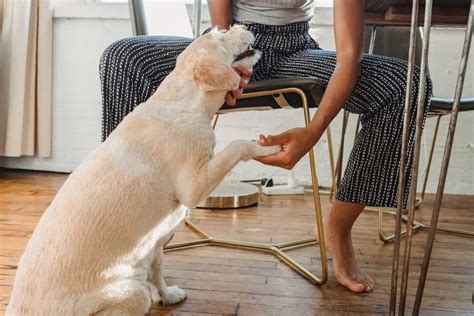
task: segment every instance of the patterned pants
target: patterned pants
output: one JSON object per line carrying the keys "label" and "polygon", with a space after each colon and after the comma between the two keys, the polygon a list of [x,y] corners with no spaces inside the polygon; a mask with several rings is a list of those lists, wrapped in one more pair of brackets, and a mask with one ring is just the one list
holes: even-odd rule
{"label": "patterned pants", "polygon": [[[342,181],[336,196],[338,200],[365,204],[370,206],[393,207],[397,206],[401,142],[407,70],[407,62],[398,59],[374,55],[364,55],[361,66],[360,76],[351,96],[343,108],[352,113],[361,114],[361,128],[357,135]],[[175,37],[150,37],[131,37],[114,43],[103,54],[100,65],[103,99],[102,138],[105,139],[128,113],[150,97],[167,74],[173,69],[177,55],[190,43],[190,39]],[[320,49],[308,33],[309,23],[295,23],[284,26],[273,26],[254,24],[247,26],[255,34],[256,40],[254,47],[263,53],[262,58],[255,67],[253,80],[264,80],[278,78],[313,77],[321,79],[324,83],[328,82],[334,70],[336,62],[335,52]],[[414,76],[411,119],[407,170],[411,170],[413,152],[418,84],[420,78],[419,69],[415,68]],[[428,77],[425,100],[425,109],[428,110],[431,96],[431,82]],[[411,177],[408,173],[406,190],[404,194],[404,206],[407,202]]]}

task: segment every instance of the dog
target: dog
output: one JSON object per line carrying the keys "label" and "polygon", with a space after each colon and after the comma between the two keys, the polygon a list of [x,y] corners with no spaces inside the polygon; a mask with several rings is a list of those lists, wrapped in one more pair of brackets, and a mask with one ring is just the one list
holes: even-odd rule
{"label": "dog", "polygon": [[168,75],[153,95],[125,118],[104,142],[86,158],[68,178],[40,220],[20,260],[9,305],[6,315],[141,315],[146,313],[152,303],[175,304],[184,300],[187,294],[176,286],[167,287],[163,275],[163,246],[172,236],[174,229],[185,218],[188,208],[194,207],[208,196],[239,161],[275,154],[281,150],[280,146],[263,147],[252,141],[239,140],[230,144],[214,156],[215,136],[209,122],[224,102],[226,92],[239,88],[240,76],[230,67],[236,61],[250,68],[259,60],[259,53],[250,48],[255,39],[250,31],[241,26],[235,26],[226,31],[213,30],[194,41],[178,56],[175,69]]}

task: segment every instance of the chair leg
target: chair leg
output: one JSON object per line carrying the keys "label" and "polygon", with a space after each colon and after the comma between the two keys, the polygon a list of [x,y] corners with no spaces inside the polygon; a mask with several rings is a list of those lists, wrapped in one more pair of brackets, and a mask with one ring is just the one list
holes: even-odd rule
{"label": "chair leg", "polygon": [[[425,105],[426,83],[428,51],[431,27],[431,21],[433,0],[427,0],[425,4],[425,16],[424,20],[422,53],[420,71],[420,78],[418,86],[417,109],[416,117],[415,140],[413,156],[412,175],[411,184],[408,201],[407,228],[403,259],[403,265],[400,288],[399,309],[399,314],[404,316],[408,287],[408,281],[410,266],[413,230],[414,216],[416,197],[417,183],[419,167],[419,161],[421,145],[422,128],[424,123]],[[400,190],[399,193],[400,200],[399,207],[401,207],[404,190]],[[400,244],[400,238],[397,239],[397,248]],[[405,105],[408,105],[409,100],[406,100]],[[408,86],[407,90],[411,90],[411,86]],[[399,235],[400,233],[399,227],[397,227]],[[401,172],[405,172],[404,168]]]}
{"label": "chair leg", "polygon": [[[316,168],[316,163],[314,154],[314,150],[312,147],[309,152],[310,163],[312,183],[313,195],[313,199],[315,210],[316,223],[318,230],[318,238],[320,251],[322,272],[322,279],[323,285],[327,280],[328,271],[327,264],[327,258],[323,226],[321,202],[319,190],[319,186]],[[304,114],[305,118],[305,125],[309,126],[311,119],[310,115],[309,106],[305,95],[301,90],[300,96],[303,101]],[[332,148],[332,141],[331,143],[331,150]],[[333,162],[331,165],[333,166]]]}
{"label": "chair leg", "polygon": [[[374,212],[378,212],[378,226],[379,236],[380,240],[386,243],[390,243],[394,241],[395,235],[387,235],[384,230],[383,218],[385,214],[386,215],[396,216],[396,212],[384,210],[381,208],[375,209],[371,209],[369,208],[364,211]],[[438,232],[447,233],[467,237],[474,237],[474,231],[468,231],[462,230],[437,227],[436,230]],[[421,222],[414,220],[413,231],[415,233],[422,230],[430,230],[430,226],[427,226]],[[402,221],[406,223],[407,221],[407,216],[402,214]],[[401,231],[401,236],[406,236],[406,230]]]}
{"label": "chair leg", "polygon": [[[384,210],[381,208],[376,209],[372,209],[368,208],[369,209],[365,209],[365,211],[372,212],[377,212],[378,214],[378,232],[380,240],[387,244],[393,242],[395,238],[395,234],[389,235],[387,235],[384,230],[384,226],[383,221],[384,215],[391,215],[395,217],[396,216],[396,212]],[[421,223],[415,220],[414,223],[413,231],[416,232],[422,229],[425,229],[425,226]],[[407,216],[403,215],[402,216],[402,220],[403,222],[407,222]],[[405,236],[407,232],[408,231],[404,230],[401,232],[401,236]]]}
{"label": "chair leg", "polygon": [[215,114],[213,117],[213,119],[211,121],[211,125],[213,129],[215,129],[219,116],[219,114]]}
{"label": "chair leg", "polygon": [[[410,33],[409,54],[408,58],[406,92],[404,108],[403,131],[401,149],[401,155],[398,190],[399,194],[397,204],[396,221],[395,225],[394,246],[392,260],[392,267],[391,284],[389,308],[389,315],[394,316],[396,312],[397,302],[398,278],[400,252],[403,203],[404,195],[400,192],[405,192],[405,173],[407,162],[407,151],[411,112],[411,106],[410,102],[412,95],[413,74],[415,58],[415,50],[417,29],[418,17],[419,0],[413,0],[412,9]],[[400,311],[403,316],[404,313],[404,309]]]}
{"label": "chair leg", "polygon": [[[323,226],[321,205],[314,153],[314,150],[309,151],[313,193],[313,197],[316,219],[315,224],[318,229],[318,239],[312,238],[303,239],[280,244],[273,244],[257,243],[216,238],[207,233],[188,218],[185,219],[185,224],[198,234],[202,238],[195,240],[169,245],[165,247],[165,251],[170,251],[186,249],[193,246],[206,245],[228,247],[261,252],[273,254],[291,268],[304,277],[316,285],[322,285],[326,283],[328,278],[328,272],[326,251]],[[287,255],[283,251],[312,245],[319,244],[321,260],[321,276],[318,277]],[[297,93],[302,100],[304,111],[306,126],[310,121],[310,115],[308,103],[305,94],[301,89],[295,88],[286,88],[263,92],[256,92],[244,94],[242,98],[258,97],[264,95],[271,95],[277,93]],[[211,123],[214,129],[217,122],[218,117],[216,114]]]}
{"label": "chair leg", "polygon": [[431,166],[432,160],[433,155],[436,143],[440,122],[442,115],[437,115],[435,128],[433,134],[433,139],[431,144],[430,151],[426,167],[426,173],[424,177],[422,189],[420,196],[417,200],[416,206],[417,208],[420,206],[424,199],[425,194]]}
{"label": "chair leg", "polygon": [[330,202],[333,202],[334,196],[338,187],[339,187],[341,179],[342,167],[343,161],[344,145],[345,137],[347,126],[349,116],[349,112],[348,112],[344,110],[343,115],[343,119],[342,126],[340,143],[338,152],[338,156],[336,162],[335,171],[334,169],[334,174],[336,178],[336,185],[331,187],[330,194]]}
{"label": "chair leg", "polygon": [[328,149],[329,162],[330,166],[331,178],[330,199],[332,200],[333,196],[333,192],[335,193],[337,189],[337,185],[335,169],[334,154],[333,147],[332,134],[330,124],[326,130],[327,143]]}

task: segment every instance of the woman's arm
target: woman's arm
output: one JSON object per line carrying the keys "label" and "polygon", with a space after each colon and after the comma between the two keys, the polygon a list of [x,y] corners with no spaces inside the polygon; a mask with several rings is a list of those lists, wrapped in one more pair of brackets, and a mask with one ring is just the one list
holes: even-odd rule
{"label": "woman's arm", "polygon": [[334,13],[334,29],[336,49],[336,66],[317,111],[310,125],[311,133],[317,142],[330,123],[342,108],[345,103],[351,94],[359,76],[360,66],[362,58],[364,42],[364,23],[363,0],[334,0],[333,15]]}
{"label": "woman's arm", "polygon": [[265,137],[261,135],[260,144],[265,145],[282,145],[283,149],[281,153],[271,156],[259,158],[258,160],[264,163],[290,169],[317,143],[330,123],[340,111],[351,94],[359,76],[360,64],[362,59],[364,40],[364,23],[363,0],[333,0],[334,28],[336,47],[336,66],[317,111],[309,126],[305,128],[299,128],[290,130],[278,135]]}
{"label": "woman's arm", "polygon": [[231,0],[208,0],[208,5],[211,21],[212,26],[216,26],[220,29],[228,29],[232,24],[232,13]]}

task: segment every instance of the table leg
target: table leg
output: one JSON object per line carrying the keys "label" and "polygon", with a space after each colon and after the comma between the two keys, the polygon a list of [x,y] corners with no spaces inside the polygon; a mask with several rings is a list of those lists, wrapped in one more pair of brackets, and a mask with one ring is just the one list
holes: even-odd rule
{"label": "table leg", "polygon": [[433,212],[431,220],[430,228],[420,274],[413,312],[414,315],[418,315],[419,313],[428,270],[436,231],[441,204],[443,196],[448,169],[456,126],[459,108],[467,66],[471,43],[473,28],[474,0],[471,1],[469,17],[467,25],[458,75],[454,99],[445,148],[440,175],[437,190]]}
{"label": "table leg", "polygon": [[[402,142],[400,167],[399,174],[399,191],[400,193],[405,191],[405,171],[407,163],[407,150],[409,131],[409,126],[411,114],[410,102],[412,93],[413,72],[415,59],[415,52],[417,29],[419,0],[413,0],[410,37],[408,62],[407,71],[407,85],[404,109],[404,116]],[[400,251],[401,233],[403,206],[404,198],[403,194],[399,194],[397,208],[397,212],[395,228],[394,245],[392,267],[391,287],[390,298],[389,313],[391,316],[395,315],[397,299],[397,291],[399,260]]]}
{"label": "table leg", "polygon": [[412,175],[410,191],[408,203],[407,232],[404,251],[403,265],[399,304],[399,315],[404,315],[405,311],[409,272],[410,266],[411,252],[413,232],[414,214],[415,210],[417,185],[422,133],[425,114],[426,86],[426,79],[428,72],[428,58],[431,24],[432,8],[433,0],[427,0],[425,4],[424,24],[423,33],[422,54],[420,70],[420,79],[418,91],[416,126],[414,152],[412,170]]}

